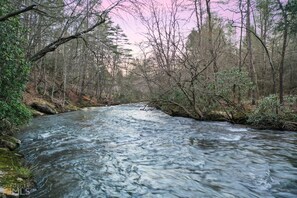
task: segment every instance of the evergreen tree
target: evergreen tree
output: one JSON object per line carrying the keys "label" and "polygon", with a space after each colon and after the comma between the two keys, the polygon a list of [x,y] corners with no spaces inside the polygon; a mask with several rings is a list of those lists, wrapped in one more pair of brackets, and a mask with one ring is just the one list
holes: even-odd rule
{"label": "evergreen tree", "polygon": [[[7,130],[19,125],[26,123],[30,117],[30,113],[26,107],[22,103],[22,93],[24,89],[26,83],[30,68],[28,64],[25,60],[25,55],[23,47],[23,37],[22,39],[23,31],[18,18],[14,17],[4,21],[0,23],[0,131]],[[8,0],[2,0],[0,3],[0,17],[6,14],[12,9],[10,4]]]}

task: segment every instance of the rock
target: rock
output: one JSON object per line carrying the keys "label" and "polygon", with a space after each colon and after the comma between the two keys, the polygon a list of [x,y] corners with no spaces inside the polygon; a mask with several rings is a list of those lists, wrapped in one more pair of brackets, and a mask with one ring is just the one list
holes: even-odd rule
{"label": "rock", "polygon": [[224,121],[228,120],[228,114],[227,116],[226,112],[220,111],[211,111],[211,113],[210,111],[206,117],[207,117],[207,120],[216,121]]}
{"label": "rock", "polygon": [[19,177],[20,178],[17,178],[18,183],[19,182],[23,182],[25,180],[23,179]]}
{"label": "rock", "polygon": [[19,145],[21,144],[21,140],[18,139],[14,137],[6,135],[7,136],[4,136],[7,140],[15,143]]}
{"label": "rock", "polygon": [[33,117],[43,116],[45,114],[41,112],[34,109],[31,109],[31,114],[32,112]]}
{"label": "rock", "polygon": [[7,148],[12,151],[16,149],[17,147],[18,149],[18,144],[8,141],[1,139],[0,140],[0,145],[5,148]]}
{"label": "rock", "polygon": [[[14,151],[9,151],[8,149],[4,148],[0,148],[0,185],[1,183],[0,190],[0,198],[13,197],[19,197],[22,195],[27,195],[29,194],[31,190],[35,189],[36,185],[36,184],[33,180],[31,173],[31,172],[28,168],[23,166],[23,161],[21,158],[16,155]],[[15,142],[21,142],[16,139]],[[6,138],[12,138],[10,137],[3,137]]]}
{"label": "rock", "polygon": [[14,143],[4,140],[0,139],[0,145],[5,148],[8,148],[10,150],[14,150],[19,147],[18,146],[18,145]]}
{"label": "rock", "polygon": [[47,114],[55,114],[57,113],[56,110],[49,105],[45,103],[41,103],[33,102],[31,105],[31,107],[40,112]]}
{"label": "rock", "polygon": [[7,148],[10,150],[14,150],[19,147],[19,146],[21,143],[21,141],[11,136],[3,135],[4,136],[0,136],[0,147]]}
{"label": "rock", "polygon": [[18,192],[14,192],[11,188],[6,188],[0,187],[0,195],[4,195],[2,196],[4,197],[8,196],[19,197],[19,193]]}
{"label": "rock", "polygon": [[64,109],[65,112],[74,111],[76,111],[80,109],[80,108],[74,105],[70,104],[69,104],[65,106]]}

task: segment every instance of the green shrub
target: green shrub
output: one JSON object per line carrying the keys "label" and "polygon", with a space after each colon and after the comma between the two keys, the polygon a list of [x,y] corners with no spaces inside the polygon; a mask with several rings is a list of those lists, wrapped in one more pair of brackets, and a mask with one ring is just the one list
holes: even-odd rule
{"label": "green shrub", "polygon": [[216,94],[217,94],[231,101],[232,100],[234,99],[234,94],[239,94],[242,96],[246,95],[247,93],[253,86],[247,71],[243,70],[239,70],[238,68],[231,68],[233,69],[224,70],[217,73],[216,76],[217,80],[216,81]]}
{"label": "green shrub", "polygon": [[270,95],[270,96],[263,98],[259,103],[259,104],[255,110],[249,115],[248,119],[248,123],[255,126],[259,127],[280,128],[285,128],[286,123],[287,121],[291,121],[296,122],[297,120],[297,115],[293,112],[291,108],[290,108],[296,101],[295,97],[291,96],[288,96],[284,98],[284,99],[286,106],[280,104],[278,96],[274,95]]}

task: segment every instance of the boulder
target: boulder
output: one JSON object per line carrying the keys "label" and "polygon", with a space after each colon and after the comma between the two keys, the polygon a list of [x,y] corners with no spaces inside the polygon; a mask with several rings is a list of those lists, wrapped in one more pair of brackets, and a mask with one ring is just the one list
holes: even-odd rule
{"label": "boulder", "polygon": [[31,114],[32,112],[33,117],[43,116],[45,114],[41,112],[34,109],[31,109]]}
{"label": "boulder", "polygon": [[54,108],[49,105],[45,103],[43,103],[33,102],[31,105],[32,108],[40,112],[47,114],[56,114],[57,112]]}

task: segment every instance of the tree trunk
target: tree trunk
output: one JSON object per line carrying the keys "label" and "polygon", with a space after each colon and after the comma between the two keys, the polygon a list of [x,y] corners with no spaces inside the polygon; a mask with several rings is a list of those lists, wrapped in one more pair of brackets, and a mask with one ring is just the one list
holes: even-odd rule
{"label": "tree trunk", "polygon": [[[242,0],[240,0],[239,3],[240,14],[241,22],[240,20],[241,25],[240,26],[240,32],[239,49],[239,57],[238,64],[239,70],[241,73],[242,69],[242,48],[243,32],[243,28],[244,18],[242,4]],[[241,100],[241,96],[240,87],[238,87],[238,101],[240,104]],[[236,87],[235,90],[236,92]]]}
{"label": "tree trunk", "polygon": [[65,45],[63,45],[63,100],[62,105],[64,108],[65,104],[66,97],[67,85],[67,66],[65,54]]}
{"label": "tree trunk", "polygon": [[253,57],[252,44],[251,35],[250,28],[251,30],[250,15],[250,10],[251,4],[250,0],[247,0],[247,7],[246,24],[247,30],[246,32],[247,42],[249,65],[249,72],[251,80],[255,88],[251,90],[251,94],[252,104],[255,105],[257,101],[258,97],[258,86],[256,72],[255,67],[253,61]]}
{"label": "tree trunk", "polygon": [[206,5],[208,17],[208,37],[209,51],[211,55],[211,59],[213,60],[213,65],[214,77],[215,83],[216,81],[216,74],[218,71],[216,56],[214,48],[213,39],[213,30],[212,17],[210,7],[210,0],[206,0]]}
{"label": "tree trunk", "polygon": [[52,102],[54,99],[55,85],[56,73],[58,61],[58,54],[59,56],[58,50],[55,54],[54,71],[53,69],[53,73],[52,84],[51,97]]}
{"label": "tree trunk", "polygon": [[288,29],[288,24],[287,13],[282,4],[280,1],[281,0],[278,0],[278,3],[282,13],[283,21],[284,25],[283,36],[283,40],[281,56],[279,71],[279,96],[280,104],[283,104],[284,100],[283,98],[284,96],[283,80],[284,72],[284,64],[286,52],[287,43]]}

